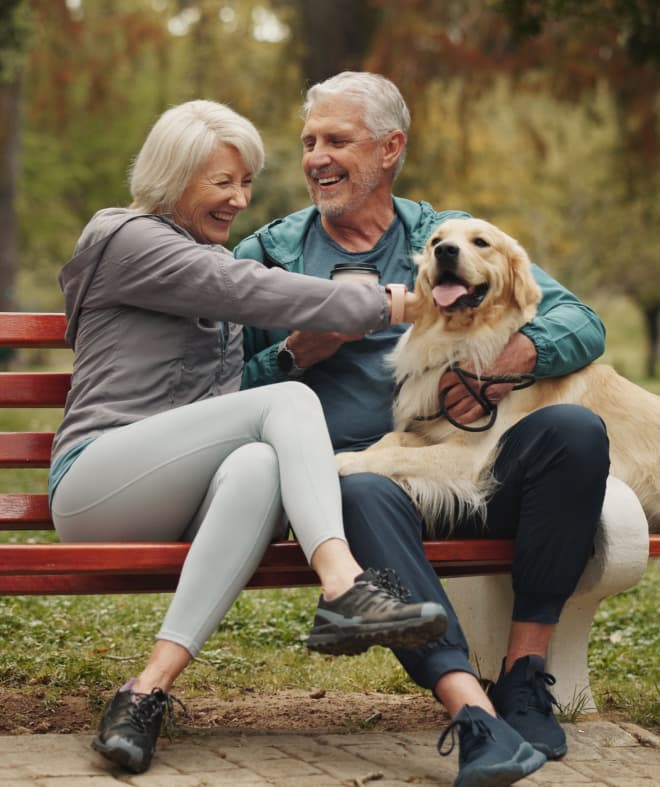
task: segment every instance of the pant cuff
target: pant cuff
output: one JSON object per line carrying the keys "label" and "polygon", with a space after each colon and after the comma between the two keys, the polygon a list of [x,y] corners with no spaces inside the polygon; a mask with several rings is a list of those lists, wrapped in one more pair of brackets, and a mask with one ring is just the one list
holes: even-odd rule
{"label": "pant cuff", "polygon": [[414,663],[402,658],[404,666],[413,680],[419,685],[433,691],[438,680],[445,674],[452,671],[462,671],[477,676],[465,653],[462,649],[443,646],[431,648],[424,654],[424,658]]}
{"label": "pant cuff", "polygon": [[537,594],[523,594],[517,593],[515,597],[512,616],[513,620],[519,622],[533,622],[554,624],[558,622],[561,612],[566,601],[565,596],[552,596]]}

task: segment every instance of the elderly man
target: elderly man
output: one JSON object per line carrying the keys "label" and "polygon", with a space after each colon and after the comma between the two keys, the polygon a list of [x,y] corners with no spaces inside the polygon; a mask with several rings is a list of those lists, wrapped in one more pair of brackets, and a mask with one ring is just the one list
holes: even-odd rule
{"label": "elderly man", "polygon": [[[395,651],[402,665],[416,683],[431,690],[453,718],[437,744],[441,755],[451,749],[457,732],[460,750],[457,785],[509,784],[566,753],[566,738],[553,713],[552,677],[544,671],[548,645],[564,604],[573,591],[591,552],[603,500],[609,465],[607,434],[601,420],[587,409],[566,405],[542,409],[519,422],[502,437],[495,473],[500,485],[487,506],[488,537],[516,538],[513,578],[514,602],[507,654],[503,654],[502,672],[489,698],[484,692],[469,661],[467,643],[449,601],[422,549],[425,527],[407,494],[389,478],[365,473],[342,478],[346,533],[357,558],[366,564],[396,569],[415,599],[436,599],[449,611],[450,621],[445,637],[419,649]],[[410,115],[395,84],[377,74],[344,72],[309,88],[304,108],[302,165],[313,205],[265,226],[239,244],[235,256],[260,259],[267,265],[326,278],[336,262],[376,264],[382,280],[414,287],[415,267],[410,255],[420,250],[432,230],[445,219],[467,217],[467,212],[436,211],[427,202],[414,202],[393,196],[393,183],[404,162]],[[384,359],[405,328],[394,327],[365,336],[337,333],[283,332],[246,328],[244,388],[294,377],[305,381],[320,397],[336,451],[365,449],[391,429],[392,380]],[[584,366],[603,353],[604,328],[596,315],[551,277],[535,267],[535,275],[544,295],[536,318],[521,329],[487,373],[532,373],[538,377],[560,376]],[[451,389],[445,400],[453,417],[466,425],[483,414],[481,407],[451,372],[439,379],[439,387]],[[480,523],[465,520],[454,530],[454,537],[479,537]],[[510,385],[490,389],[496,401],[509,394]],[[442,746],[451,731],[451,744]]]}

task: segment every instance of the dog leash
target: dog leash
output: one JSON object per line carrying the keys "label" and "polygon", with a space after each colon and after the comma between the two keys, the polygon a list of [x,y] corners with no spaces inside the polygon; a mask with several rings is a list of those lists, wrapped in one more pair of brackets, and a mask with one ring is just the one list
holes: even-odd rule
{"label": "dog leash", "polygon": [[[447,367],[449,371],[455,372],[459,379],[470,395],[484,410],[489,417],[487,423],[476,427],[460,423],[449,414],[446,405],[446,397],[450,389],[446,387],[439,392],[439,410],[427,416],[413,416],[410,421],[432,421],[442,416],[455,427],[468,432],[481,432],[486,431],[492,427],[497,417],[497,405],[488,398],[488,389],[492,386],[498,384],[513,384],[512,390],[519,390],[529,387],[537,381],[533,374],[514,374],[479,376],[460,367],[456,362]],[[394,394],[395,400],[410,375],[406,375],[396,386]],[[482,383],[478,391],[468,385],[468,378]],[[404,431],[409,431],[408,425]]]}

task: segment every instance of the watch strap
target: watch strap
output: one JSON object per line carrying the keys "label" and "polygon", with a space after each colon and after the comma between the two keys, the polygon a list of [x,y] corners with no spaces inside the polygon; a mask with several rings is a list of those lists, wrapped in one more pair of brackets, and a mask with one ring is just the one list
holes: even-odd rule
{"label": "watch strap", "polygon": [[294,352],[287,346],[287,339],[284,339],[278,346],[276,355],[278,368],[289,377],[294,378],[301,377],[304,373],[304,369],[297,366]]}
{"label": "watch strap", "polygon": [[385,289],[391,294],[391,309],[390,324],[403,323],[405,316],[405,296],[408,290],[407,286],[402,283],[392,283],[386,285]]}

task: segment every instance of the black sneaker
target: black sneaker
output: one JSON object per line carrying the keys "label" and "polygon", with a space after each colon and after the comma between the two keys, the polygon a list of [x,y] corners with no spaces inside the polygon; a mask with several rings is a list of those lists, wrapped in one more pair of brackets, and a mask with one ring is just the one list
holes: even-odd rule
{"label": "black sneaker", "polygon": [[[438,740],[437,748],[441,756],[448,756],[455,747],[457,730],[459,743],[459,771],[453,787],[502,787],[510,785],[537,770],[546,762],[546,757],[527,742],[514,730],[500,718],[495,718],[479,707],[465,705],[454,718]],[[443,751],[443,746],[447,737],[451,733],[449,747]]]}
{"label": "black sneaker", "polygon": [[504,673],[504,661],[500,676],[491,690],[490,697],[497,712],[504,719],[538,750],[553,760],[562,758],[567,752],[566,736],[553,712],[553,705],[560,707],[546,686],[555,685],[555,677],[545,672],[545,660],[534,654],[517,659],[509,673]]}
{"label": "black sneaker", "polygon": [[307,641],[307,648],[322,653],[352,655],[361,653],[373,645],[380,645],[391,648],[414,648],[443,636],[447,625],[447,615],[442,605],[432,602],[408,604],[409,593],[403,586],[393,569],[379,571],[370,568],[355,578],[355,584],[346,592],[330,602],[321,597],[317,609],[311,634]]}
{"label": "black sneaker", "polygon": [[118,691],[106,708],[100,720],[97,735],[92,742],[92,747],[108,759],[135,773],[142,773],[148,769],[155,751],[165,709],[171,709],[171,697],[159,689],[155,689],[149,694],[134,693],[130,690]]}

